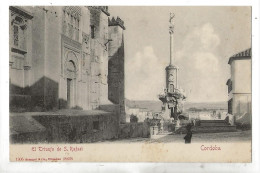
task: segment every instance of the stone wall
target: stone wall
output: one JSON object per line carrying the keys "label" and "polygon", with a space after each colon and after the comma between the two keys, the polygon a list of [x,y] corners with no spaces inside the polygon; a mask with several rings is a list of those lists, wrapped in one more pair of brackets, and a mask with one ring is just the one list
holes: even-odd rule
{"label": "stone wall", "polygon": [[[99,104],[111,104],[108,98],[108,86],[107,82],[108,70],[108,17],[109,13],[105,13],[100,7],[48,7],[38,6],[36,7],[30,7],[30,12],[33,17],[32,21],[28,19],[27,30],[27,53],[21,55],[20,59],[23,59],[23,63],[18,63],[14,57],[17,53],[10,52],[10,90],[11,100],[10,104],[16,104],[17,100],[21,100],[20,95],[26,95],[31,96],[31,100],[25,102],[29,103],[25,106],[29,112],[34,107],[39,107],[42,111],[67,107],[67,76],[65,72],[67,68],[68,54],[71,52],[75,54],[74,63],[76,67],[76,71],[73,80],[74,89],[73,98],[73,107],[78,107],[85,110],[92,109],[98,109]],[[66,14],[74,9],[81,11],[79,16],[79,38],[70,38],[67,34],[68,24],[65,18]],[[91,37],[91,26],[94,26],[94,38]],[[10,17],[12,15],[13,6],[10,10]],[[15,69],[16,64],[20,65],[19,69]],[[22,69],[26,66],[30,65],[30,68]],[[27,7],[20,7],[19,8],[24,9]],[[13,34],[12,29],[9,34]],[[10,36],[10,41],[12,44],[12,40]],[[15,98],[16,94],[19,98]],[[114,41],[117,41],[115,36]]]}
{"label": "stone wall", "polygon": [[44,41],[45,50],[44,63],[45,64],[44,71],[44,75],[45,79],[44,84],[44,106],[45,110],[58,109],[59,105],[59,82],[61,74],[61,65],[60,67],[61,59],[61,44],[62,22],[62,7],[55,7],[55,8],[47,6],[43,8],[48,12],[44,12],[45,18],[45,22],[44,26],[45,30]]}
{"label": "stone wall", "polygon": [[38,8],[33,8],[33,16],[34,16],[32,24],[32,58],[33,56],[31,71],[30,71],[32,74],[30,86],[30,90],[32,97],[32,102],[35,104],[31,106],[35,106],[44,107],[44,81],[43,76],[44,78],[45,64],[45,43],[44,45],[45,37],[45,13],[42,9]]}
{"label": "stone wall", "polygon": [[126,121],[125,104],[125,82],[124,77],[125,79],[124,66],[124,60],[125,56],[124,51],[124,39],[123,30],[125,29],[120,18],[115,19],[113,17],[111,21],[109,19],[109,36],[112,40],[109,44],[109,51],[108,72],[108,97],[111,102],[115,104],[119,104],[120,108],[119,110],[120,114],[119,113],[120,119],[120,123],[125,123]]}
{"label": "stone wall", "polygon": [[10,121],[11,132],[10,135],[10,142],[13,143],[80,143],[97,142],[106,140],[130,138],[148,138],[150,135],[150,126],[146,123],[128,123],[119,125],[118,118],[116,114],[111,112],[106,112],[100,113],[97,111],[87,114],[89,115],[81,114],[75,115],[72,110],[70,115],[67,113],[66,115],[43,112],[45,113],[34,113],[30,114],[22,113],[17,113],[11,116]]}
{"label": "stone wall", "polygon": [[[114,104],[117,110],[110,112],[116,115],[113,122],[109,120],[104,120],[112,133],[118,130],[119,118],[121,123],[125,123],[124,72],[124,41],[122,20],[117,18],[112,25],[108,19],[109,14],[99,7],[48,7],[38,6],[36,7],[30,7],[30,12],[33,18],[28,24],[28,51],[25,56],[26,63],[30,68],[26,66],[27,71],[10,68],[10,102],[11,112],[20,112],[20,110],[13,110],[18,106],[24,108],[22,111],[40,112],[68,108],[77,108],[85,110],[89,110],[100,109],[104,105],[109,105]],[[96,131],[91,135],[98,139],[102,131]],[[74,16],[73,8],[81,11],[78,18]],[[48,118],[52,123],[56,121],[58,126],[61,126],[55,118]],[[56,140],[64,141],[63,137],[52,137]],[[91,36],[92,32],[91,26],[94,26],[94,37]],[[11,65],[13,60],[11,55],[10,63]],[[73,28],[73,33],[71,37],[71,28]],[[51,126],[47,129],[56,129]],[[112,137],[108,133],[108,139]],[[85,119],[84,122],[92,121]],[[67,20],[69,15],[71,20]],[[79,26],[74,25],[78,22]],[[73,98],[69,101],[68,102],[68,98]],[[75,33],[79,33],[78,37]],[[43,121],[43,118],[38,119]],[[66,31],[70,28],[69,32]]]}
{"label": "stone wall", "polygon": [[47,114],[41,115],[34,115],[30,117],[35,120],[47,129],[43,132],[25,132],[27,133],[20,132],[16,134],[11,135],[11,141],[14,143],[35,143],[39,142],[54,143],[80,143],[93,142],[118,138],[118,125],[117,116],[112,113],[94,113],[91,115],[45,115]]}

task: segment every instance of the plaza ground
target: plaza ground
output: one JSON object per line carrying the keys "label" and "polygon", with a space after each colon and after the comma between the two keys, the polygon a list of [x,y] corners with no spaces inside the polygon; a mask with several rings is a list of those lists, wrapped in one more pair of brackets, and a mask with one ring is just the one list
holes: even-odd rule
{"label": "plaza ground", "polygon": [[[251,130],[241,131],[243,130],[239,130],[235,132],[210,133],[198,133],[193,134],[191,143],[211,142],[225,143],[238,142],[250,142],[252,137],[252,132]],[[139,142],[158,143],[184,143],[184,139],[185,134],[164,134],[162,135],[157,135],[155,139],[147,138],[131,138],[125,139],[109,141],[104,141],[101,143],[132,143]]]}
{"label": "plaza ground", "polygon": [[[115,127],[115,122],[111,113],[100,111],[89,111],[67,110],[59,110],[51,113],[50,112],[12,113],[10,115],[10,134],[12,135],[14,143],[39,142],[54,142],[83,143],[136,143],[140,142],[151,143],[184,143],[184,139],[185,134],[179,134],[167,133],[153,136],[153,138],[147,138],[149,135],[142,135],[148,130],[141,130],[144,128],[139,128],[137,135],[136,131],[139,126],[124,127],[124,135],[118,138],[116,136],[117,130]],[[251,130],[242,131],[237,128],[235,132],[207,133],[193,133],[191,143],[212,142],[231,143],[234,142],[251,142],[252,135]],[[106,129],[95,131],[89,128],[96,120],[108,123]],[[71,140],[67,137],[76,137],[75,140]],[[72,127],[78,128],[80,129],[76,129],[76,134]],[[86,130],[82,133],[82,126]],[[126,135],[130,133],[135,133],[131,135]],[[87,124],[89,126],[83,126]],[[20,135],[18,134],[26,134],[24,135]],[[138,137],[136,136],[142,136],[144,137]]]}

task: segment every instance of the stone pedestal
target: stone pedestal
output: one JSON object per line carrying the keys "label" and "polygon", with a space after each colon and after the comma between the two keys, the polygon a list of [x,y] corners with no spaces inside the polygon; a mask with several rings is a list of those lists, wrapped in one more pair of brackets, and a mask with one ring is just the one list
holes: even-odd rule
{"label": "stone pedestal", "polygon": [[177,130],[181,127],[180,122],[180,120],[176,120],[175,123],[175,132]]}

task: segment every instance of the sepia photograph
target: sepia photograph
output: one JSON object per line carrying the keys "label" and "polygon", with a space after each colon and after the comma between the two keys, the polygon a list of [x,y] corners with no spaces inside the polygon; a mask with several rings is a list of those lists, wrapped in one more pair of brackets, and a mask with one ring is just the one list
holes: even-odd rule
{"label": "sepia photograph", "polygon": [[52,6],[23,6],[9,5],[9,146],[11,162],[217,162],[248,163],[252,161],[252,6]]}

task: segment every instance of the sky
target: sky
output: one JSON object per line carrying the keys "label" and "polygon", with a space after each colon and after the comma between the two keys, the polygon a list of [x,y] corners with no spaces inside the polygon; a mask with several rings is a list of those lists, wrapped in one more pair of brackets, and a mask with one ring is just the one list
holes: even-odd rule
{"label": "sky", "polygon": [[139,7],[131,6],[127,7],[111,6],[109,9],[111,16],[118,16],[124,21],[126,29],[124,32],[125,52],[125,94],[127,99],[136,100],[158,100],[158,94],[162,93],[165,82],[165,68],[169,63],[170,40],[169,31],[169,13],[174,11],[175,15],[174,21],[175,25],[174,30],[174,64],[180,68],[179,73],[179,83],[181,88],[185,90],[187,97],[186,101],[193,102],[212,102],[227,101],[228,96],[226,82],[230,76],[230,67],[227,62],[230,56],[251,47],[251,7],[206,7],[158,7],[154,6],[146,7]]}

